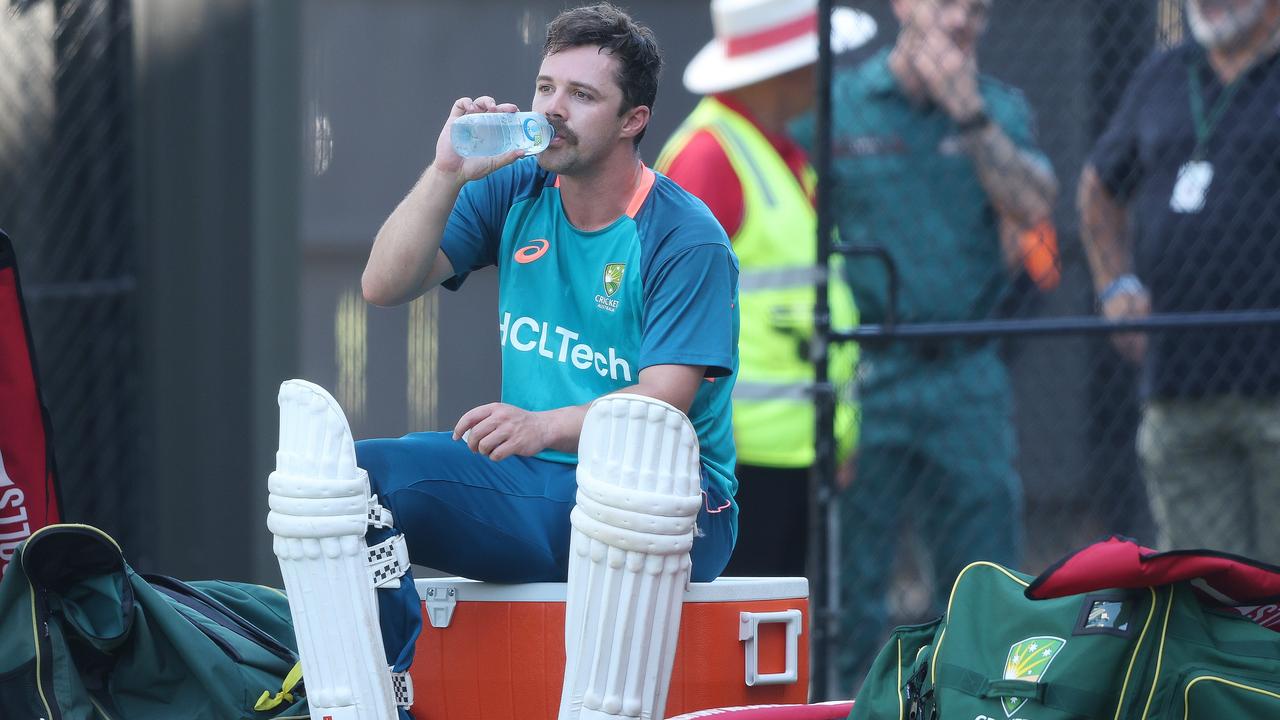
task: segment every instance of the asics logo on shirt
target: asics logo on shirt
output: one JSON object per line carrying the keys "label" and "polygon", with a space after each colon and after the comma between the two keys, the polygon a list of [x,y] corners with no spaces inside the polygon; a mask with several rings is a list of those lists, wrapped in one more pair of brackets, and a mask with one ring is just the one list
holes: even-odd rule
{"label": "asics logo on shirt", "polygon": [[500,323],[500,344],[503,348],[510,342],[511,347],[520,352],[535,352],[542,357],[564,364],[570,364],[576,369],[595,372],[602,377],[629,382],[633,382],[630,364],[618,355],[615,348],[609,346],[607,353],[598,351],[589,345],[577,342],[581,334],[558,325],[553,328],[547,323],[524,315],[513,320],[511,312],[505,312]]}
{"label": "asics logo on shirt", "polygon": [[545,239],[533,239],[530,243],[515,250],[513,257],[516,262],[520,264],[526,264],[531,263],[542,257],[548,251],[550,243]]}

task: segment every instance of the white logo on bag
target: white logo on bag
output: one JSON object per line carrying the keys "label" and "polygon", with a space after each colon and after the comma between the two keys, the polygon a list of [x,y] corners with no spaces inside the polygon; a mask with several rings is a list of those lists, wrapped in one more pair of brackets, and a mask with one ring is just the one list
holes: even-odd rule
{"label": "white logo on bag", "polygon": [[527,316],[522,316],[513,320],[511,312],[505,312],[500,323],[500,345],[504,347],[510,342],[511,347],[520,352],[534,352],[543,357],[564,364],[569,364],[580,370],[593,370],[602,377],[632,382],[632,373],[628,361],[618,355],[615,348],[609,347],[606,354],[596,350],[586,343],[574,343],[581,334],[558,325],[552,328],[548,324]]}

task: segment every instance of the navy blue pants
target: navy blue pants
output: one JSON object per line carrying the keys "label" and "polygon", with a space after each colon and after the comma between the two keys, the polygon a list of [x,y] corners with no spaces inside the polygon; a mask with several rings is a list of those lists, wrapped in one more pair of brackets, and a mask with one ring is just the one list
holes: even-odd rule
{"label": "navy blue pants", "polygon": [[[357,464],[369,473],[372,491],[393,514],[395,529],[371,529],[366,540],[371,546],[403,531],[412,563],[473,579],[498,583],[563,582],[567,579],[571,527],[569,519],[576,495],[576,466],[526,457],[513,457],[497,462],[471,451],[465,442],[453,440],[449,432],[413,433],[398,439],[367,440],[356,443]],[[720,576],[732,551],[736,508],[707,483],[704,471],[702,483],[705,501],[697,519],[698,533],[691,552],[693,581],[706,582]],[[378,591],[384,643],[390,662],[398,672],[408,669],[421,625],[421,605],[410,574],[402,578],[400,589]]]}

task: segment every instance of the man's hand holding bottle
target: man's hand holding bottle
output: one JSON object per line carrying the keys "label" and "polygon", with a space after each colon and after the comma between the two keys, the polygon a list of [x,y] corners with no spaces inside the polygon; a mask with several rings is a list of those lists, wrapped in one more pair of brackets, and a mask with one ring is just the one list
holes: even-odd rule
{"label": "man's hand holding bottle", "polygon": [[443,174],[454,178],[459,186],[469,181],[479,179],[513,162],[527,153],[521,149],[494,156],[464,158],[453,148],[452,137],[453,124],[461,116],[476,113],[516,113],[520,110],[514,103],[497,103],[490,95],[473,99],[468,97],[459,98],[452,106],[449,117],[441,131],[437,141],[434,168]]}

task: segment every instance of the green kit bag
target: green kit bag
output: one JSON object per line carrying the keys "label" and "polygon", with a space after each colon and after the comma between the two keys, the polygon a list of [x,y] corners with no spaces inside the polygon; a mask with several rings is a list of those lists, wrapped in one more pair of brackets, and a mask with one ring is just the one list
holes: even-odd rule
{"label": "green kit bag", "polygon": [[931,624],[898,628],[874,662],[850,716],[851,720],[1125,720],[1217,720],[1229,718],[1280,718],[1280,635],[1232,609],[1214,607],[1189,580],[1155,586],[1096,589],[1047,599],[1028,599],[1032,578],[992,563],[976,562],[957,576],[944,616]]}
{"label": "green kit bag", "polygon": [[287,600],[279,591],[255,585],[216,581],[186,583],[160,576],[141,577],[126,563],[118,545],[106,534],[91,526],[63,524],[41,528],[20,547],[0,583],[0,717],[18,720],[218,720],[307,718]]}

